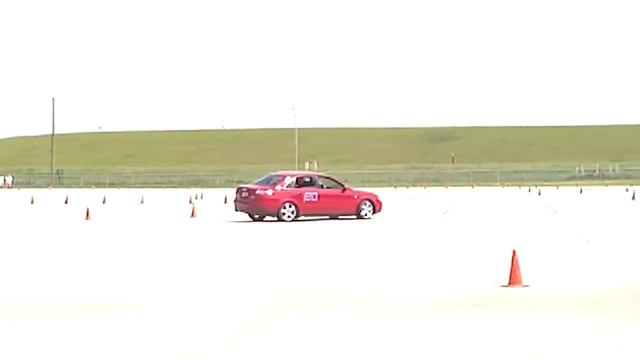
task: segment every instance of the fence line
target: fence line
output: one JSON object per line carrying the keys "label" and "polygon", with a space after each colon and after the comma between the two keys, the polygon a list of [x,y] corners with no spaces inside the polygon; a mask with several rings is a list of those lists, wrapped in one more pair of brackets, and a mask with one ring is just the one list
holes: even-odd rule
{"label": "fence line", "polygon": [[[640,183],[640,166],[616,166],[601,169],[598,165],[587,168],[583,166],[539,167],[471,168],[439,167],[427,169],[411,169],[323,170],[353,186],[368,187],[469,185],[474,184],[480,186],[514,184],[551,184],[572,183],[633,184]],[[121,187],[125,188],[148,187],[231,187],[257,179],[267,172],[253,169],[244,171],[196,171],[170,170],[158,171],[137,169],[127,171],[95,172],[57,172],[53,177],[47,173],[15,173],[15,186],[25,188],[36,187]]]}

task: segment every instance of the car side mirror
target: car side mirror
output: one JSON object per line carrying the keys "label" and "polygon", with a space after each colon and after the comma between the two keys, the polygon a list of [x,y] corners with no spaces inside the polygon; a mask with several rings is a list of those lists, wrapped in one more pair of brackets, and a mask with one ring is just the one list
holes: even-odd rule
{"label": "car side mirror", "polygon": [[342,187],[342,190],[341,190],[343,193],[347,191],[348,190],[350,189],[347,187]]}

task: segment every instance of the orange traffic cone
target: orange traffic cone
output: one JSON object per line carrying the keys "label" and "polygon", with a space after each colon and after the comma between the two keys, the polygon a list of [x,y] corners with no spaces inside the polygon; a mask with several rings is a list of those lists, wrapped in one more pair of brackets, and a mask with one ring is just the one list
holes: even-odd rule
{"label": "orange traffic cone", "polygon": [[513,250],[512,255],[511,265],[508,285],[504,285],[503,287],[525,287],[528,285],[523,285],[519,264],[517,256],[516,250]]}
{"label": "orange traffic cone", "polygon": [[195,205],[193,205],[192,208],[191,216],[189,217],[193,218],[196,218],[196,214]]}
{"label": "orange traffic cone", "polygon": [[85,220],[91,220],[90,211],[88,207],[87,208],[85,218]]}
{"label": "orange traffic cone", "polygon": [[66,204],[64,205],[68,204],[69,200],[68,194],[65,198],[64,204]]}

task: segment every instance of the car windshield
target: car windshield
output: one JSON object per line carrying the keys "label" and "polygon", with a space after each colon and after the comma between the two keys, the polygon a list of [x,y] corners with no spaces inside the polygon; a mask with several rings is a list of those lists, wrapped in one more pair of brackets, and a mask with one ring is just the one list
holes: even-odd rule
{"label": "car windshield", "polygon": [[275,185],[282,181],[284,177],[279,175],[275,175],[269,174],[253,182],[253,184],[257,185],[268,186]]}

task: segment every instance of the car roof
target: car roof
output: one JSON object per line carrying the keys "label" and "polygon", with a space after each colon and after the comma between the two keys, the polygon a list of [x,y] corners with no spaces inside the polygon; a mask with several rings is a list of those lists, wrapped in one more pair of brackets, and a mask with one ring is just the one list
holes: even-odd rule
{"label": "car roof", "polygon": [[326,174],[321,172],[313,171],[309,171],[289,170],[285,170],[287,171],[282,171],[274,172],[273,175],[290,176],[298,176],[302,175],[317,176],[329,176]]}

